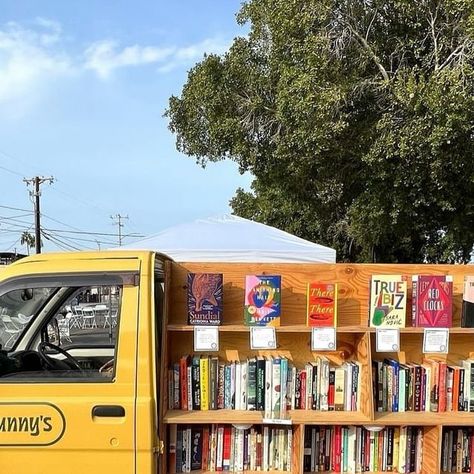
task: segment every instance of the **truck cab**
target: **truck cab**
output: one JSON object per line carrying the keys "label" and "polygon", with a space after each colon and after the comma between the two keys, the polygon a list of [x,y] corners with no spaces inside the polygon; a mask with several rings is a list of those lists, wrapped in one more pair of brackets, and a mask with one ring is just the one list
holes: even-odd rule
{"label": "truck cab", "polygon": [[8,266],[0,274],[0,472],[8,474],[85,473],[158,473],[163,435],[159,418],[162,329],[165,299],[165,276],[168,257],[151,252],[114,252],[46,254],[26,258]]}

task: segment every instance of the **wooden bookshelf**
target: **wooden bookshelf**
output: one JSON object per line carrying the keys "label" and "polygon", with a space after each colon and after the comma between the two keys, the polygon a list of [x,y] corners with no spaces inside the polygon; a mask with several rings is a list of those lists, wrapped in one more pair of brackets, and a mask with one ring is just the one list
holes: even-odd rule
{"label": "wooden bookshelf", "polygon": [[[166,293],[166,314],[164,319],[162,373],[174,362],[184,355],[193,353],[193,327],[187,325],[186,288],[188,272],[223,273],[224,283],[223,325],[219,328],[220,350],[209,354],[225,361],[242,360],[257,356],[285,356],[297,366],[301,366],[322,354],[337,364],[352,360],[360,362],[362,370],[361,401],[358,412],[347,412],[300,410],[289,410],[288,415],[292,422],[294,443],[291,473],[303,474],[303,451],[305,425],[412,426],[424,427],[422,474],[440,473],[443,426],[474,427],[474,413],[456,412],[435,413],[427,412],[410,412],[396,413],[375,411],[372,389],[372,360],[392,357],[402,362],[422,362],[424,355],[422,351],[423,328],[411,328],[411,280],[408,284],[408,296],[407,327],[400,330],[400,352],[377,354],[375,350],[375,329],[367,327],[370,278],[377,274],[401,274],[409,276],[416,274],[453,275],[453,326],[450,330],[450,353],[431,357],[453,363],[474,356],[474,328],[460,328],[460,321],[464,275],[474,274],[474,266],[456,265],[335,264],[255,264],[199,263],[169,263]],[[250,350],[249,328],[243,324],[244,283],[246,274],[282,275],[282,295],[281,326],[277,328],[277,349],[261,351]],[[338,283],[338,312],[337,347],[334,352],[312,353],[310,346],[311,329],[306,326],[306,284],[315,280],[328,283]],[[198,411],[168,410],[166,383],[162,383],[161,415],[164,425],[225,424],[263,424],[262,412],[238,410],[220,410]],[[163,472],[173,472],[163,460]],[[192,471],[203,474],[208,471]]]}

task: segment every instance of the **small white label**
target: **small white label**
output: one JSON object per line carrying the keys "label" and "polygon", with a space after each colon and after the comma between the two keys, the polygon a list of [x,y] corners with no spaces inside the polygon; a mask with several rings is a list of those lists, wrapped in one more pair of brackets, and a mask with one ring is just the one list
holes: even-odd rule
{"label": "small white label", "polygon": [[216,326],[208,326],[204,327],[198,326],[194,326],[194,351],[219,351],[219,328]]}
{"label": "small white label", "polygon": [[400,349],[400,332],[398,328],[376,328],[376,352],[398,352]]}
{"label": "small white label", "polygon": [[279,419],[267,418],[263,418],[262,421],[263,424],[285,425],[292,425],[292,420],[290,419]]}
{"label": "small white label", "polygon": [[277,349],[276,338],[276,332],[274,327],[251,327],[250,332],[250,346],[252,350],[261,349]]}
{"label": "small white label", "polygon": [[423,353],[448,353],[449,349],[449,328],[424,328],[423,347]]}
{"label": "small white label", "polygon": [[311,351],[331,351],[336,350],[336,329],[333,327],[312,327],[311,344]]}

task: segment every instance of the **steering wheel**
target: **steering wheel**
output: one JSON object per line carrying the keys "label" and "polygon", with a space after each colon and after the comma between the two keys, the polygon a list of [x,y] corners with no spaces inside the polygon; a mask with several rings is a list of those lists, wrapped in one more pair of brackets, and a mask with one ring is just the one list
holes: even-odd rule
{"label": "steering wheel", "polygon": [[51,349],[56,352],[64,356],[78,371],[83,372],[83,370],[79,364],[76,359],[63,349],[58,346],[46,341],[39,343],[38,352],[41,358],[46,364],[50,369],[57,369],[54,365],[51,360],[45,352],[47,348]]}

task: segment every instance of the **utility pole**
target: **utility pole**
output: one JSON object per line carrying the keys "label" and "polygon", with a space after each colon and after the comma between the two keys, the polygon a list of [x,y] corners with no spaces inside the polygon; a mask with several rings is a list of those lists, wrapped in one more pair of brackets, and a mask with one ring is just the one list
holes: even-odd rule
{"label": "utility pole", "polygon": [[128,219],[128,215],[124,216],[120,215],[122,214],[117,214],[109,217],[114,221],[116,220],[118,221],[113,223],[118,226],[118,243],[120,247],[122,244],[122,227],[124,227],[124,225],[122,222],[123,219]]}
{"label": "utility pole", "polygon": [[40,185],[46,182],[53,183],[55,177],[44,177],[36,176],[30,179],[23,179],[27,186],[32,185],[33,189],[30,193],[30,196],[34,199],[35,225],[35,249],[37,254],[41,254],[41,240],[40,209],[40,198],[41,194],[40,189]]}

